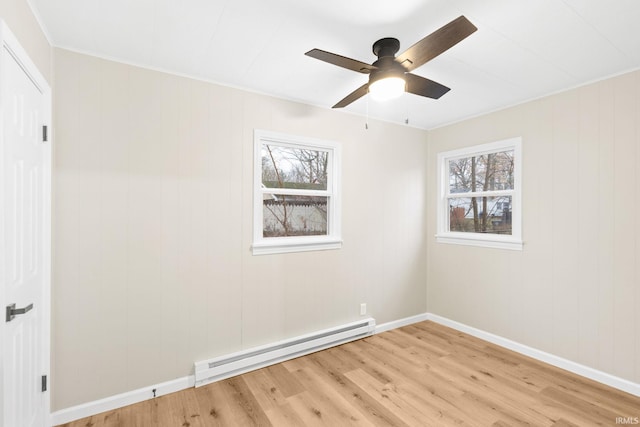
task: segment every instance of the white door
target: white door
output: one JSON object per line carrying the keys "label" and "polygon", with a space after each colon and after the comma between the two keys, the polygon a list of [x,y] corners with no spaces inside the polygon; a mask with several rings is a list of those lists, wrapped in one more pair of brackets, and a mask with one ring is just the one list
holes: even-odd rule
{"label": "white door", "polygon": [[48,424],[48,393],[43,391],[43,376],[48,375],[49,357],[49,308],[50,206],[50,145],[43,141],[48,96],[28,72],[28,68],[2,34],[3,42],[0,60],[1,143],[0,150],[0,201],[1,205],[0,222],[0,267],[1,305],[2,373],[2,426],[7,427],[22,427],[43,426]]}

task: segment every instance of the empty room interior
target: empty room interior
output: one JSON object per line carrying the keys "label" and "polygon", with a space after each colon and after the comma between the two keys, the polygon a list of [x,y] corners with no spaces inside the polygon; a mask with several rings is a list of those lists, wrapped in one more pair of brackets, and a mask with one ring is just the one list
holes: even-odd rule
{"label": "empty room interior", "polygon": [[496,425],[583,426],[640,424],[640,3],[632,0],[451,1],[139,0],[0,0],[1,201],[0,303],[7,311],[0,332],[1,427],[388,425],[399,426]]}

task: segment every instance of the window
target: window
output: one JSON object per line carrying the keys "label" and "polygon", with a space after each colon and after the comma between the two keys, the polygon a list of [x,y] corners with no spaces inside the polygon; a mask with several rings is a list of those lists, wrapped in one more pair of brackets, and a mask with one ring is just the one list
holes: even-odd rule
{"label": "window", "polygon": [[254,134],[254,236],[252,250],[254,255],[340,248],[342,244],[340,233],[340,199],[339,190],[340,146],[334,142],[286,135],[257,130]]}
{"label": "window", "polygon": [[521,229],[521,137],[442,153],[438,154],[438,231],[436,237],[438,242],[480,246],[518,250],[522,250]]}

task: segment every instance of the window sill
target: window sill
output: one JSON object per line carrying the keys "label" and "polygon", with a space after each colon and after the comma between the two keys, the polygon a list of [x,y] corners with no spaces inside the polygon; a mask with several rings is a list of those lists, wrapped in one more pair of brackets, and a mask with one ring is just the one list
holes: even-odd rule
{"label": "window sill", "polygon": [[252,255],[263,255],[284,253],[301,252],[340,249],[342,246],[342,239],[335,237],[329,237],[311,238],[305,237],[301,238],[295,237],[286,237],[282,238],[270,238],[252,243]]}
{"label": "window sill", "polygon": [[445,234],[438,234],[435,236],[438,243],[452,244],[482,247],[497,249],[517,250],[521,251],[523,248],[523,243],[521,240],[512,238],[511,237],[507,238],[497,235],[476,234],[466,233],[449,233]]}

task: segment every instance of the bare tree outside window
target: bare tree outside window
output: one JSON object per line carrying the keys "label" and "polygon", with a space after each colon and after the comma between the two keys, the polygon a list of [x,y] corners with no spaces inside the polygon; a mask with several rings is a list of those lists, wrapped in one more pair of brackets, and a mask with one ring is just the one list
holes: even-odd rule
{"label": "bare tree outside window", "polygon": [[[307,236],[326,235],[328,230],[327,207],[330,201],[328,196],[322,195],[322,191],[327,191],[328,185],[329,151],[299,148],[270,144],[262,144],[262,185],[264,190],[263,195],[263,237]],[[290,189],[292,194],[287,194],[280,191],[276,193],[269,193],[266,189]]]}
{"label": "bare tree outside window", "polygon": [[514,188],[514,150],[509,150],[448,160],[449,178],[449,223],[450,231],[500,234],[512,234],[512,192]]}
{"label": "bare tree outside window", "polygon": [[340,183],[341,161],[341,144],[338,142],[302,136],[284,134],[256,129],[254,133],[253,158],[253,240],[251,248],[253,255],[263,255],[296,252],[340,249],[342,245],[341,230],[341,198]]}
{"label": "bare tree outside window", "polygon": [[437,174],[437,227],[436,242],[441,243],[513,250],[523,250],[522,229],[522,137],[514,137],[507,139],[463,147],[438,153]]}

